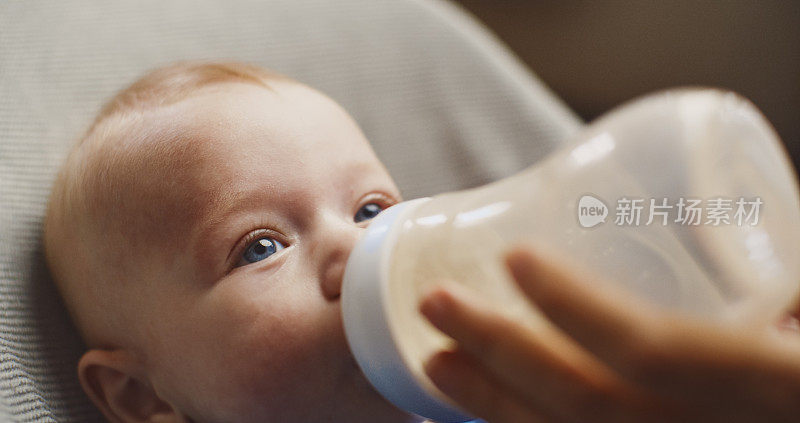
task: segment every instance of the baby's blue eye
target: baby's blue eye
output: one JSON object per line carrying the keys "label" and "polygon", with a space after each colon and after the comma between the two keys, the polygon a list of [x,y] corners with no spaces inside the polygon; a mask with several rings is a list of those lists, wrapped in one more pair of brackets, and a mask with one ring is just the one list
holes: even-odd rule
{"label": "baby's blue eye", "polygon": [[278,241],[270,237],[263,236],[251,243],[245,250],[242,256],[242,263],[245,264],[252,263],[263,260],[285,247]]}
{"label": "baby's blue eye", "polygon": [[354,220],[356,223],[374,218],[375,216],[379,214],[382,210],[381,206],[376,203],[367,203],[358,210],[355,215]]}

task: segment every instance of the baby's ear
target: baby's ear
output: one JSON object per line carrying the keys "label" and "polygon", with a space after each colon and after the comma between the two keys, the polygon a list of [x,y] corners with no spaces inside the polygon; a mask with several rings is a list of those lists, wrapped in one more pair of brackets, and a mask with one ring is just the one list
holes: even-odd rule
{"label": "baby's ear", "polygon": [[150,385],[142,366],[131,354],[124,350],[111,350],[91,349],[81,357],[78,366],[78,373],[81,385],[89,397],[110,422],[120,423],[139,422],[159,423],[178,422],[184,423],[188,421],[168,403],[160,398]]}

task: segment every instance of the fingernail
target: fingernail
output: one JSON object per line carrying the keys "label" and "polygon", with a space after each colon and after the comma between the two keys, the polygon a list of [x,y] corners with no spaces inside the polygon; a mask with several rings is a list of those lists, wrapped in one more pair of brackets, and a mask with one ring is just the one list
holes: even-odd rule
{"label": "fingernail", "polygon": [[524,249],[517,249],[510,252],[506,257],[506,262],[508,267],[516,278],[522,277],[530,274],[534,270],[537,263],[537,256],[532,251]]}
{"label": "fingernail", "polygon": [[548,288],[547,271],[547,266],[542,260],[538,254],[537,249],[525,245],[512,250],[506,257],[506,264],[512,280],[531,300],[535,300]]}
{"label": "fingernail", "polygon": [[420,312],[427,318],[432,321],[436,321],[441,316],[445,315],[447,306],[446,302],[447,300],[446,296],[447,294],[442,288],[437,286],[428,290],[422,297],[419,307]]}

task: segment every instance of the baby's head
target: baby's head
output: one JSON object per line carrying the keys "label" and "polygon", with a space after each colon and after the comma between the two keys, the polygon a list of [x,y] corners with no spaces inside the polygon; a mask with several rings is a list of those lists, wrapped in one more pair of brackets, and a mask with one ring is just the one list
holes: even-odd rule
{"label": "baby's head", "polygon": [[49,266],[63,299],[88,347],[78,366],[79,378],[88,395],[111,421],[217,421],[221,422],[406,421],[410,418],[382,399],[362,377],[346,345],[340,313],[340,288],[346,259],[371,217],[399,200],[399,191],[353,120],[330,99],[300,83],[258,68],[239,64],[179,64],[152,72],[116,96],[102,111],[84,138],[71,151],[53,189],[45,224],[45,250]]}

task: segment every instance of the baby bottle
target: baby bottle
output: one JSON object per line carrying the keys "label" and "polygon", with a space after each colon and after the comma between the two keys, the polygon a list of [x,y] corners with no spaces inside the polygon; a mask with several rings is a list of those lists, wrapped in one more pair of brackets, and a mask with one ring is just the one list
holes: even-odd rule
{"label": "baby bottle", "polygon": [[603,289],[603,284],[614,284],[648,302],[683,313],[743,326],[767,325],[794,301],[800,283],[800,202],[795,174],[772,127],[752,104],[733,93],[709,89],[678,89],[659,93],[626,104],[589,125],[572,143],[533,166],[509,178],[472,189],[403,202],[384,211],[373,220],[348,260],[342,293],[343,318],[348,342],[363,372],[378,391],[398,407],[438,422],[462,422],[470,419],[429,382],[421,366],[434,352],[451,346],[451,340],[434,329],[418,312],[420,297],[435,283],[446,280],[467,286],[496,309],[534,327],[542,318],[512,281],[500,258],[512,242],[528,241],[557,250],[595,276],[594,289]]}

